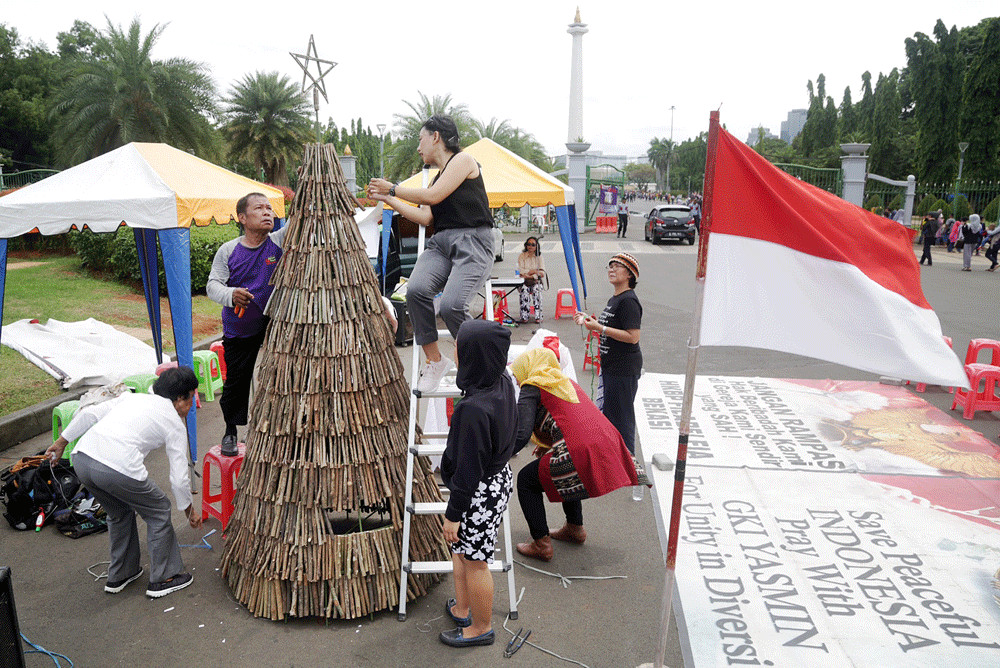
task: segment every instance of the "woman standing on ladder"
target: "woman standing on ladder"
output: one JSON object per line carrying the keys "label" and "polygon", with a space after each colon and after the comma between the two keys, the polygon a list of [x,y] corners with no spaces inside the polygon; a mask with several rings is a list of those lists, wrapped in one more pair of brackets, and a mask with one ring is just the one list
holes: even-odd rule
{"label": "woman standing on ladder", "polygon": [[[434,307],[434,296],[443,291],[440,313],[453,337],[457,336],[459,326],[469,318],[468,304],[472,296],[486,283],[493,265],[494,251],[489,203],[479,164],[473,157],[461,152],[457,127],[449,116],[434,115],[423,124],[419,134],[418,152],[425,163],[440,170],[428,188],[399,187],[386,179],[372,178],[368,186],[369,195],[393,208],[407,219],[424,226],[434,225],[435,233],[428,241],[413,270],[407,286],[407,304],[416,343],[422,347],[426,360],[415,389],[424,392],[432,392],[455,363],[440,353]],[[412,207],[408,203],[427,206]]]}

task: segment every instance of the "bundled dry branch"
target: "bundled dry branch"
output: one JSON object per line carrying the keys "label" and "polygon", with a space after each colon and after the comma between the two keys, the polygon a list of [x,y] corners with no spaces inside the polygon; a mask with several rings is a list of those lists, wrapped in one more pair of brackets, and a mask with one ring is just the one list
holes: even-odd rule
{"label": "bundled dry branch", "polygon": [[[237,598],[255,615],[278,620],[290,616],[354,618],[395,605],[400,567],[409,392],[371,266],[353,216],[357,202],[348,190],[332,145],[306,145],[302,171],[292,205],[281,262],[273,277],[274,290],[266,309],[271,320],[260,357],[257,379],[258,390],[251,409],[247,447],[222,560],[222,572]],[[411,525],[411,554],[415,560],[447,560],[450,556],[442,538],[440,517],[417,515]],[[426,458],[417,458],[413,499],[437,502],[441,497]],[[437,576],[409,576],[408,597],[422,596]],[[361,519],[373,509],[383,517],[377,526]]]}

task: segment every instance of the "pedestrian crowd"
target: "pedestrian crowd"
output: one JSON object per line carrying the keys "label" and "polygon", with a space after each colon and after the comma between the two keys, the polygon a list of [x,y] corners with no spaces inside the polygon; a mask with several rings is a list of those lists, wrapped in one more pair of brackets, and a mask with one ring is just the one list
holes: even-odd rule
{"label": "pedestrian crowd", "polygon": [[923,246],[923,250],[920,260],[921,265],[933,266],[931,250],[935,245],[944,246],[949,254],[958,251],[963,255],[962,271],[971,271],[972,257],[982,254],[991,262],[986,271],[994,272],[1000,264],[997,259],[997,255],[1000,250],[1000,229],[995,222],[984,226],[979,214],[973,213],[957,220],[951,217],[945,220],[942,210],[927,213],[921,225],[919,239]]}

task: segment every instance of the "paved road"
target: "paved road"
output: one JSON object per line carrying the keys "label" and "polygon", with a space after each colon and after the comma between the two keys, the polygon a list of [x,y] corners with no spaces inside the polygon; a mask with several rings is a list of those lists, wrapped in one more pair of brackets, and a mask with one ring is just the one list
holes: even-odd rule
{"label": "paved road", "polygon": [[[22,633],[31,639],[71,657],[77,666],[161,665],[226,666],[244,663],[279,666],[569,666],[528,646],[509,660],[501,658],[506,639],[492,647],[458,651],[440,647],[435,634],[448,627],[441,616],[452,587],[448,578],[427,596],[410,604],[408,621],[400,624],[391,611],[361,620],[324,624],[309,619],[277,624],[252,618],[232,598],[217,573],[221,542],[218,534],[209,539],[214,550],[184,548],[184,557],[196,578],[191,588],[157,601],[146,600],[140,587],[111,598],[86,572],[87,566],[106,559],[107,541],[102,535],[73,541],[52,532],[16,534],[5,526],[0,527],[0,563],[12,566]],[[531,641],[589,666],[629,667],[652,660],[658,626],[663,564],[648,494],[639,504],[620,492],[584,504],[589,537],[586,546],[557,546],[555,559],[544,568],[553,573],[627,577],[615,580],[577,581],[565,589],[556,579],[516,566],[517,588],[524,588],[519,620],[509,623],[514,631],[523,626],[532,630]],[[604,272],[608,258],[620,249],[635,254],[642,268],[637,292],[644,306],[642,345],[647,372],[684,373],[694,298],[695,247],[673,244],[654,246],[641,240],[641,216],[632,216],[629,240],[586,233],[581,244],[588,283],[587,309],[598,313],[612,293]],[[964,351],[970,337],[999,338],[994,300],[1000,275],[985,273],[986,259],[975,258],[973,273],[961,272],[958,258],[938,251],[934,267],[922,269],[925,292],[957,350]],[[812,359],[765,351],[731,348],[705,348],[700,351],[699,371],[708,374],[797,378],[872,379],[870,374]],[[583,333],[569,320],[551,321],[556,289],[570,285],[557,234],[550,233],[541,242],[553,289],[545,295],[547,323],[575,351],[582,351]],[[217,403],[209,403],[199,414],[199,450],[203,453],[217,441],[223,430]],[[495,265],[497,276],[512,276],[525,234],[507,235],[506,260]],[[0,465],[47,447],[44,436],[0,454]],[[992,414],[980,415],[970,424],[996,443],[1000,422]],[[498,630],[506,609],[506,581],[496,578],[495,623]],[[202,533],[187,528],[179,512],[174,515],[182,543],[197,543]],[[951,396],[933,386],[923,397],[947,411]],[[154,453],[149,464],[154,479],[167,480],[163,453]],[[676,630],[671,629],[668,665],[681,666]],[[527,531],[516,504],[513,519],[514,540],[527,540]],[[536,328],[523,326],[513,330],[514,342],[526,342]],[[559,508],[548,506],[550,523],[559,526]],[[581,386],[591,386],[590,371],[580,374]],[[409,366],[411,351],[399,349],[404,365]],[[578,370],[583,353],[576,352]]]}

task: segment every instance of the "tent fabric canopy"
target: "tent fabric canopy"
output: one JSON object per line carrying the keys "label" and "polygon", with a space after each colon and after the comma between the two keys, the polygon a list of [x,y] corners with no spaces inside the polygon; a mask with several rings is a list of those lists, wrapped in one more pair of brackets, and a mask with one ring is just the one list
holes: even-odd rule
{"label": "tent fabric canopy", "polygon": [[[482,172],[491,208],[498,208],[504,205],[517,208],[529,204],[535,208],[548,205],[561,206],[574,204],[574,190],[504,147],[487,138],[483,138],[462,150],[477,160],[482,167]],[[403,187],[421,187],[423,177],[419,173],[399,183]],[[431,169],[429,176],[432,181],[438,170]]]}
{"label": "tent fabric canopy", "polygon": [[[160,305],[157,282],[157,244],[163,259],[178,363],[191,367],[193,363],[193,345],[190,267],[190,224],[206,226],[213,220],[224,225],[233,218],[237,200],[251,191],[265,193],[278,217],[285,215],[282,191],[236,174],[166,144],[131,143],[0,198],[0,318],[3,312],[3,293],[6,275],[7,239],[35,230],[48,236],[86,227],[95,232],[114,232],[123,224],[133,228],[157,359],[162,359]],[[197,461],[197,432],[194,408],[186,417],[192,462]]]}
{"label": "tent fabric canopy", "polygon": [[284,217],[284,198],[281,191],[236,174],[183,151],[164,144],[131,143],[0,198],[0,238],[11,238],[37,229],[42,235],[51,235],[86,226],[94,232],[114,232],[123,222],[132,228],[165,229],[209,224],[214,218],[219,223],[228,223],[233,217],[236,201],[248,192],[259,191],[267,195],[277,216]]}

